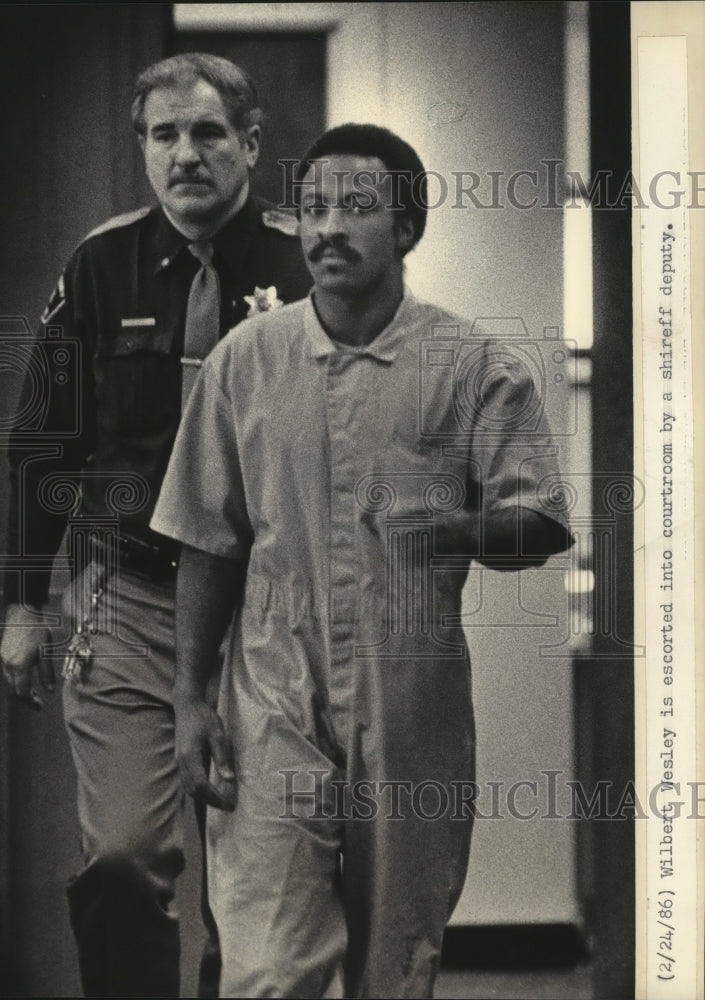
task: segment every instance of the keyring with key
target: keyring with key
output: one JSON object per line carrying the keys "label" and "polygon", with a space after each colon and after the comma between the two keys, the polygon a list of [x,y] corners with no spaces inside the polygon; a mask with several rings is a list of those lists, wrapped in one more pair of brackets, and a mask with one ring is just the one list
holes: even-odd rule
{"label": "keyring with key", "polygon": [[102,587],[91,594],[91,608],[89,613],[84,616],[83,622],[78,625],[74,636],[68,648],[61,672],[63,678],[71,682],[81,683],[85,682],[92,658],[93,652],[89,636],[97,631],[96,620],[96,614],[98,603],[103,593]]}

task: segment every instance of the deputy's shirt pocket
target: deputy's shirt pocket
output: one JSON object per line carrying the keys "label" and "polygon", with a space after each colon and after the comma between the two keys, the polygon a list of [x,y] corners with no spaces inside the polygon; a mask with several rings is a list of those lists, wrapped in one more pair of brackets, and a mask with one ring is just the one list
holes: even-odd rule
{"label": "deputy's shirt pocket", "polygon": [[159,429],[180,410],[181,363],[172,350],[173,337],[170,331],[128,319],[128,324],[99,338],[95,358],[95,378],[98,414],[105,428],[114,432],[150,431]]}

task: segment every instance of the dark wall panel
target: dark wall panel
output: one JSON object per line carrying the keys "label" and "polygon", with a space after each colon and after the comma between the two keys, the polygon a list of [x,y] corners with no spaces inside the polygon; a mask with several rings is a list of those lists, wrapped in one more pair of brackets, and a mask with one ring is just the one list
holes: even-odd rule
{"label": "dark wall panel", "polygon": [[[19,4],[0,7],[0,84],[3,97],[3,154],[0,158],[0,191],[2,195],[2,239],[0,243],[0,317],[21,316],[33,327],[70,252],[85,233],[110,216],[151,200],[129,119],[129,100],[134,77],[143,66],[164,55],[171,10],[168,4]],[[79,849],[73,776],[57,692],[42,713],[35,715],[0,698],[0,995],[73,996],[80,989],[64,897],[65,881],[77,862]],[[1,367],[0,418],[13,411],[20,379]],[[6,454],[0,455],[0,537],[4,538],[7,482]]]}
{"label": "dark wall panel", "polygon": [[[633,422],[631,214],[627,208],[595,210],[593,219],[594,313],[593,385],[595,401],[593,423],[594,510],[597,515],[604,507],[605,483],[624,479],[633,467]],[[594,875],[592,903],[597,997],[628,998],[634,996],[634,922],[635,836],[634,821],[628,818],[593,822]],[[597,2],[590,8],[592,171],[611,170],[618,186],[631,167],[630,19],[628,3]],[[630,657],[612,659],[613,636],[607,632],[596,635],[595,652],[601,659],[585,664],[580,677],[580,696],[589,728],[592,779],[611,780],[615,803],[634,778],[634,661]],[[596,564],[596,619],[605,623],[616,609],[614,624],[622,641],[633,641],[633,514],[625,508],[614,532],[611,564]]]}

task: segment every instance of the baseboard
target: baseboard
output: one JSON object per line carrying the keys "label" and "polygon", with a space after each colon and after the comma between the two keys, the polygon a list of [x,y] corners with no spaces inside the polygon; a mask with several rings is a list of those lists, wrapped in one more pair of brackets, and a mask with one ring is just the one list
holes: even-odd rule
{"label": "baseboard", "polygon": [[590,956],[587,941],[581,928],[572,924],[522,924],[517,925],[469,926],[451,926],[446,929],[443,946],[442,961],[445,967],[516,969],[542,967],[566,967],[585,960]]}

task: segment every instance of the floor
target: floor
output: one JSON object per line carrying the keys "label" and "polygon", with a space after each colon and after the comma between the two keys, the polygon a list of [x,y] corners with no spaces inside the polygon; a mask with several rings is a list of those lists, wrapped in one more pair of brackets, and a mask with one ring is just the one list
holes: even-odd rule
{"label": "floor", "polygon": [[580,964],[568,969],[534,969],[522,971],[452,969],[441,971],[437,980],[435,992],[435,1000],[516,1000],[593,1000],[591,968],[588,964]]}

